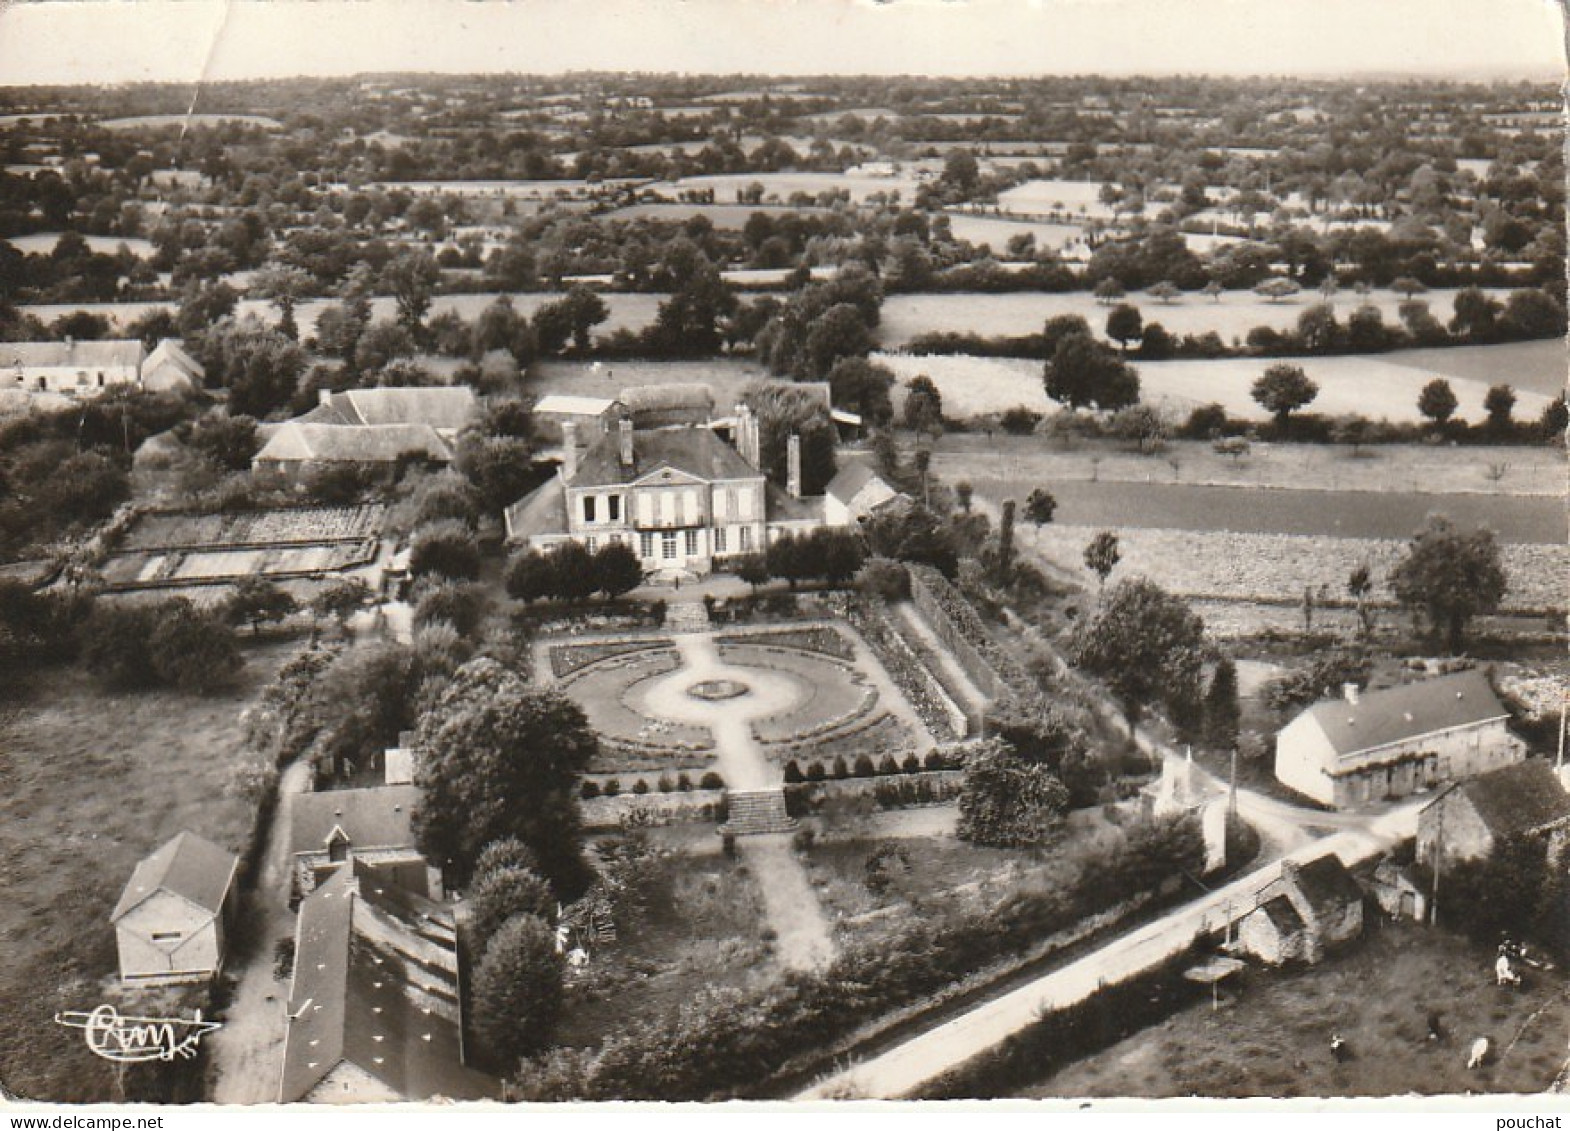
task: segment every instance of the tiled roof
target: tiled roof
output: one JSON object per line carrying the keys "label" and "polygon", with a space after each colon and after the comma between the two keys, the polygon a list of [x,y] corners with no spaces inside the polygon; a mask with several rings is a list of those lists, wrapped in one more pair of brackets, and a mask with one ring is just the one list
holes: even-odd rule
{"label": "tiled roof", "polygon": [[144,364],[144,370],[151,370],[165,363],[171,364],[187,375],[195,382],[201,382],[205,376],[205,368],[197,361],[175,339],[163,339],[147,358]]}
{"label": "tiled roof", "polygon": [[847,463],[839,468],[825,489],[825,493],[848,505],[859,491],[863,489],[869,482],[878,477],[875,469],[865,462],[856,461]]}
{"label": "tiled roof", "polygon": [[539,535],[568,533],[568,520],[565,498],[565,487],[561,479],[553,476],[534,491],[508,508],[505,517],[508,536],[515,540],[523,540]]}
{"label": "tiled roof", "polygon": [[460,385],[444,387],[394,387],[358,389],[332,395],[334,403],[343,403],[345,416],[351,425],[368,425],[421,424],[444,430],[459,430],[473,421],[479,413],[479,402],[472,388]]}
{"label": "tiled roof", "polygon": [[597,416],[602,415],[618,403],[610,398],[556,394],[551,394],[541,398],[535,405],[533,411],[538,414]]}
{"label": "tiled roof", "polygon": [[1544,759],[1532,758],[1459,783],[1455,788],[1463,792],[1491,832],[1498,837],[1539,829],[1570,820],[1570,798],[1550,764]]}
{"label": "tiled roof", "polygon": [[1482,671],[1472,670],[1363,694],[1355,705],[1340,699],[1324,701],[1308,709],[1308,713],[1320,727],[1335,751],[1342,756],[1441,731],[1503,717],[1507,712],[1494,693]]}
{"label": "tiled roof", "polygon": [[117,921],[157,891],[165,891],[182,897],[199,907],[216,915],[221,910],[238,864],[238,858],[212,842],[191,832],[183,831],[138,863],[111,916],[111,921]]}
{"label": "tiled roof", "polygon": [[421,796],[415,785],[397,785],[295,794],[290,803],[291,851],[295,853],[324,850],[335,827],[342,829],[355,849],[413,847],[412,811]]}
{"label": "tiled roof", "polygon": [[145,349],[139,340],[93,340],[70,342],[16,342],[0,343],[0,368],[79,368],[83,369],[128,367],[139,370]]}
{"label": "tiled roof", "polygon": [[633,431],[633,462],[629,468],[620,462],[620,436],[614,432],[596,440],[583,455],[570,485],[576,487],[630,483],[666,466],[706,481],[760,478],[761,473],[749,466],[737,451],[705,427],[680,427],[671,429]]}

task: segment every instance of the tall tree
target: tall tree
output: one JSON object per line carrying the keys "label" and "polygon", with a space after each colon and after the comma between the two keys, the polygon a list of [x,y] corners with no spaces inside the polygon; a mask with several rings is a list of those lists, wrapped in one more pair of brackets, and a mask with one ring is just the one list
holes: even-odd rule
{"label": "tall tree", "polygon": [[979,845],[999,847],[1020,847],[1040,844],[1054,837],[1060,828],[1069,800],[1067,788],[1044,764],[1024,762],[1007,743],[993,738],[967,754],[962,787],[958,803],[959,817],[956,834],[960,839]]}
{"label": "tall tree", "polygon": [[1436,377],[1425,385],[1420,392],[1417,403],[1418,410],[1433,422],[1436,428],[1442,431],[1458,407],[1458,400],[1449,382],[1442,378]]}
{"label": "tall tree", "polygon": [[1254,400],[1274,415],[1277,428],[1283,435],[1287,429],[1290,416],[1293,412],[1310,404],[1318,396],[1319,388],[1306,374],[1301,367],[1284,363],[1278,363],[1267,368],[1262,376],[1254,382],[1251,391]]}
{"label": "tall tree", "polygon": [[1098,587],[1103,589],[1111,572],[1121,560],[1119,540],[1116,534],[1110,531],[1102,531],[1097,534],[1086,547],[1083,555],[1086,565],[1098,578]]}
{"label": "tall tree", "polygon": [[1159,699],[1178,714],[1191,709],[1198,699],[1204,651],[1203,622],[1184,601],[1142,577],[1122,581],[1108,592],[1093,617],[1081,627],[1074,644],[1074,659],[1079,666],[1104,680],[1121,702],[1130,720],[1136,720],[1144,708]]}
{"label": "tall tree", "polygon": [[1072,333],[1059,340],[1044,370],[1044,384],[1047,395],[1073,408],[1093,407],[1106,410],[1114,410],[1139,402],[1140,383],[1137,372],[1108,346],[1094,340],[1087,334]]}
{"label": "tall tree", "polygon": [[1462,532],[1442,515],[1435,515],[1413,536],[1406,555],[1391,572],[1389,580],[1392,591],[1403,606],[1426,619],[1433,632],[1443,631],[1452,653],[1461,651],[1467,624],[1474,616],[1495,612],[1509,584],[1494,533],[1483,528]]}
{"label": "tall tree", "polygon": [[1230,750],[1236,747],[1239,732],[1240,714],[1238,681],[1235,663],[1228,657],[1222,657],[1216,664],[1204,700],[1204,736],[1208,745],[1217,750]]}
{"label": "tall tree", "polygon": [[555,950],[555,935],[541,919],[531,915],[518,915],[508,921],[491,939],[475,974],[473,992],[476,1028],[500,1063],[511,1063],[548,1047],[561,1013],[563,998],[564,959]]}
{"label": "tall tree", "polygon": [[1107,336],[1118,342],[1122,353],[1127,355],[1129,343],[1137,340],[1142,336],[1144,325],[1142,316],[1137,307],[1126,303],[1120,303],[1109,312],[1106,323]]}
{"label": "tall tree", "polygon": [[397,319],[409,333],[418,337],[423,327],[423,320],[431,305],[433,290],[440,279],[440,272],[429,251],[411,249],[401,253],[388,262],[382,276],[382,282],[394,299],[397,309]]}

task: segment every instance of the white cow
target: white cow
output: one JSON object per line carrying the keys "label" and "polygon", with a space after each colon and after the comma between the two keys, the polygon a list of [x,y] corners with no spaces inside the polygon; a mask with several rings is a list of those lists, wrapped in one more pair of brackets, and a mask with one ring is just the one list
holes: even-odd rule
{"label": "white cow", "polygon": [[1490,1048],[1490,1040],[1486,1037],[1478,1037],[1471,1043],[1467,1066],[1468,1070],[1475,1070],[1483,1064],[1488,1055]]}
{"label": "white cow", "polygon": [[1497,956],[1495,968],[1497,985],[1507,985],[1520,986],[1522,977],[1513,969],[1508,953],[1502,952]]}

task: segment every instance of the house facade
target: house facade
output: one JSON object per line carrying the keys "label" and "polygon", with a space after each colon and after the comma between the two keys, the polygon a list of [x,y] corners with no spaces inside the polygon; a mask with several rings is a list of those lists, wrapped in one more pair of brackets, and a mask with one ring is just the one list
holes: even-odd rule
{"label": "house facade", "polygon": [[128,985],[159,985],[208,981],[221,970],[236,904],[234,881],[239,858],[193,833],[182,832],[138,863],[110,918],[115,928],[121,981]]}
{"label": "house facade", "polygon": [[607,543],[620,542],[631,547],[648,575],[708,574],[717,560],[764,549],[767,521],[766,482],[762,472],[706,426],[680,426],[638,430],[624,417],[612,433],[594,439],[580,455],[574,426],[564,425],[564,461],[559,475],[506,511],[508,540],[544,550],[567,540],[581,542],[591,553]]}
{"label": "house facade", "polygon": [[96,396],[111,388],[140,385],[145,349],[139,340],[67,341],[59,342],[32,342],[0,343],[0,387],[32,393],[51,393],[80,398]]}
{"label": "house facade", "polygon": [[1485,773],[1522,760],[1525,745],[1508,731],[1508,714],[1481,671],[1472,670],[1364,694],[1349,687],[1342,699],[1327,700],[1308,708],[1278,733],[1274,772],[1282,783],[1313,800],[1341,809],[1403,797],[1445,782]]}
{"label": "house facade", "polygon": [[1417,860],[1430,863],[1438,859],[1448,863],[1486,858],[1501,840],[1514,836],[1544,838],[1555,854],[1561,854],[1570,831],[1570,799],[1554,770],[1546,760],[1533,758],[1446,787],[1420,811],[1417,836]]}

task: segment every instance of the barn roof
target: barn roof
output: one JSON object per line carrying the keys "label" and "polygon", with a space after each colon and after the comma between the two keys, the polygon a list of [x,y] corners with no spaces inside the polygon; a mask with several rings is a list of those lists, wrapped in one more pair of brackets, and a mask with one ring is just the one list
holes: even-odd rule
{"label": "barn roof", "polygon": [[412,784],[314,792],[295,795],[290,804],[291,832],[291,851],[295,853],[319,851],[325,848],[335,828],[341,828],[356,849],[413,847],[412,812],[420,797],[419,789]]}
{"label": "barn roof", "polygon": [[1480,818],[1495,836],[1505,836],[1537,830],[1570,820],[1570,793],[1566,792],[1551,765],[1545,759],[1533,758],[1455,784],[1452,788],[1461,792],[1471,803]]}
{"label": "barn roof", "polygon": [[557,394],[550,394],[539,399],[534,408],[535,414],[560,415],[601,416],[618,403],[610,398]]}
{"label": "barn roof", "polygon": [[0,367],[45,368],[140,368],[144,354],[144,348],[140,340],[88,340],[64,342],[22,342],[0,343]]}
{"label": "barn roof", "polygon": [[463,1065],[456,949],[451,911],[424,899],[377,890],[372,872],[359,867],[342,869],[301,903],[279,1101],[301,1101],[341,1063],[353,1064],[405,1099],[481,1099],[496,1095],[496,1081]]}
{"label": "barn roof", "polygon": [[174,894],[215,915],[221,910],[238,864],[238,857],[208,840],[188,831],[182,831],[138,863],[111,915],[111,921],[117,921],[159,890]]}
{"label": "barn roof", "polygon": [[391,463],[408,454],[418,454],[432,460],[447,461],[453,457],[450,448],[430,424],[391,424],[350,427],[341,425],[292,421],[278,426],[255,457],[255,462],[324,462]]}
{"label": "barn roof", "polygon": [[1505,717],[1507,713],[1482,671],[1476,669],[1363,694],[1356,704],[1340,699],[1321,701],[1304,712],[1316,722],[1336,753],[1344,756],[1443,731]]}
{"label": "barn roof", "polygon": [[144,368],[150,371],[166,363],[175,367],[196,383],[200,383],[205,377],[205,368],[187,352],[177,339],[163,339],[147,357]]}
{"label": "barn roof", "polygon": [[1362,890],[1340,858],[1333,853],[1328,854],[1297,866],[1291,873],[1291,880],[1315,912],[1339,908],[1362,900]]}

